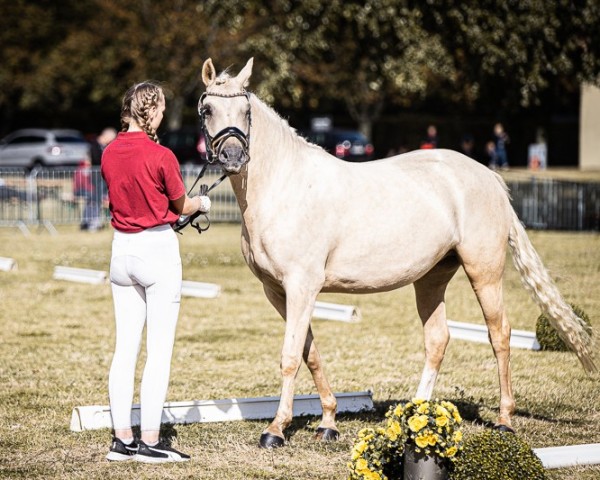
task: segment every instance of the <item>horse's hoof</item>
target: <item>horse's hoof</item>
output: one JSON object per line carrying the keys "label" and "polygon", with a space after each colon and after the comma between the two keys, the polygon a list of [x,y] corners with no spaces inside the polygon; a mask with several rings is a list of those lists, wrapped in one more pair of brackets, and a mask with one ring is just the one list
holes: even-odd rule
{"label": "horse's hoof", "polygon": [[262,433],[260,439],[259,443],[261,448],[276,448],[283,447],[285,442],[283,438],[269,433]]}
{"label": "horse's hoof", "polygon": [[315,439],[326,441],[337,441],[339,438],[339,432],[335,429],[319,427],[315,435]]}
{"label": "horse's hoof", "polygon": [[493,426],[493,429],[498,431],[503,432],[516,433],[514,429],[508,426],[501,424],[497,424]]}

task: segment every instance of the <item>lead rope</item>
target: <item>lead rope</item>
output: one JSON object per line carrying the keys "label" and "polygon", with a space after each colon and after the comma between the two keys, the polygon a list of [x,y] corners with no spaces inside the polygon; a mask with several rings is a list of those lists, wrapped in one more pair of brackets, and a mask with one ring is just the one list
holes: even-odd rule
{"label": "lead rope", "polygon": [[[207,213],[202,213],[198,211],[190,215],[181,215],[173,226],[174,231],[182,235],[181,229],[182,231],[188,224],[197,230],[199,234],[207,230],[210,226],[210,220]],[[200,184],[198,195],[203,196],[207,195],[212,190],[220,184],[228,175],[226,172],[209,187],[205,184]],[[204,174],[208,164],[205,163],[188,192],[187,195],[190,196],[193,189]],[[200,216],[204,216],[204,226],[197,220]]]}

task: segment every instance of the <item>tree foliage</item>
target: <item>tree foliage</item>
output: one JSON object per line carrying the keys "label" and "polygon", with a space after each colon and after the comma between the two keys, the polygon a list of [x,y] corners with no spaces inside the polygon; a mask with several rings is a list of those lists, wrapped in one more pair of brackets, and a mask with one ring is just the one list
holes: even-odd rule
{"label": "tree foliage", "polygon": [[49,109],[61,113],[84,103],[89,109],[117,108],[120,97],[129,84],[148,78],[164,81],[169,97],[169,125],[173,128],[179,125],[185,107],[193,107],[201,90],[199,75],[203,61],[210,56],[218,66],[242,65],[250,55],[256,57],[252,88],[266,101],[286,107],[317,109],[333,101],[339,102],[365,130],[386,105],[408,107],[433,98],[456,105],[476,107],[486,101],[498,109],[511,109],[536,105],[554,88],[575,92],[582,81],[598,82],[600,67],[600,11],[595,0],[507,0],[468,1],[452,0],[308,0],[301,2],[290,0],[219,0],[176,0],[166,3],[155,0],[138,0],[123,3],[117,0],[0,0],[0,63],[0,108],[6,125],[15,111]]}

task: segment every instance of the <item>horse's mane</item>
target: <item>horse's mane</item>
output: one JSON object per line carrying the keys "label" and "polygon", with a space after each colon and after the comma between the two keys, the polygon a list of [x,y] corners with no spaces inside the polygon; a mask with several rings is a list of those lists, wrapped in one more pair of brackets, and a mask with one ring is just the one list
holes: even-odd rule
{"label": "horse's mane", "polygon": [[[254,125],[268,126],[268,130],[263,133],[270,137],[270,144],[274,140],[273,136],[277,134],[277,140],[280,144],[277,146],[290,149],[297,149],[300,147],[307,147],[322,150],[321,147],[311,143],[308,140],[298,133],[296,129],[289,125],[288,121],[280,116],[275,110],[266,104],[259,98],[255,94],[251,94],[251,101],[253,120]],[[254,133],[254,138],[262,136],[260,132]]]}
{"label": "horse's mane", "polygon": [[[268,125],[268,129],[263,132],[257,131],[253,131],[253,141],[259,141],[263,138],[268,138],[269,146],[270,150],[281,148],[286,149],[288,153],[294,152],[303,147],[313,148],[323,151],[321,147],[310,142],[298,133],[296,129],[290,126],[287,120],[283,118],[272,108],[263,102],[259,97],[250,92],[250,99],[252,111],[252,122],[255,129]],[[234,84],[228,85],[231,78],[228,67],[219,74],[216,78],[213,85],[228,94],[239,93],[238,86]]]}

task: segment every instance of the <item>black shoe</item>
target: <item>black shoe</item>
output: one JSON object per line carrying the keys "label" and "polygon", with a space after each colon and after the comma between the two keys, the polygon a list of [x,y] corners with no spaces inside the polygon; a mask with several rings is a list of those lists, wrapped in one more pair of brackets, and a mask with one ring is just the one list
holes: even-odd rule
{"label": "black shoe", "polygon": [[189,460],[190,456],[176,450],[168,445],[163,441],[159,441],[159,443],[153,446],[149,446],[142,441],[140,441],[137,453],[133,459],[140,462],[149,463],[185,462]]}
{"label": "black shoe", "polygon": [[106,457],[108,461],[125,461],[133,459],[138,450],[138,444],[134,441],[128,445],[124,444],[119,438],[113,436],[112,444],[109,452]]}

